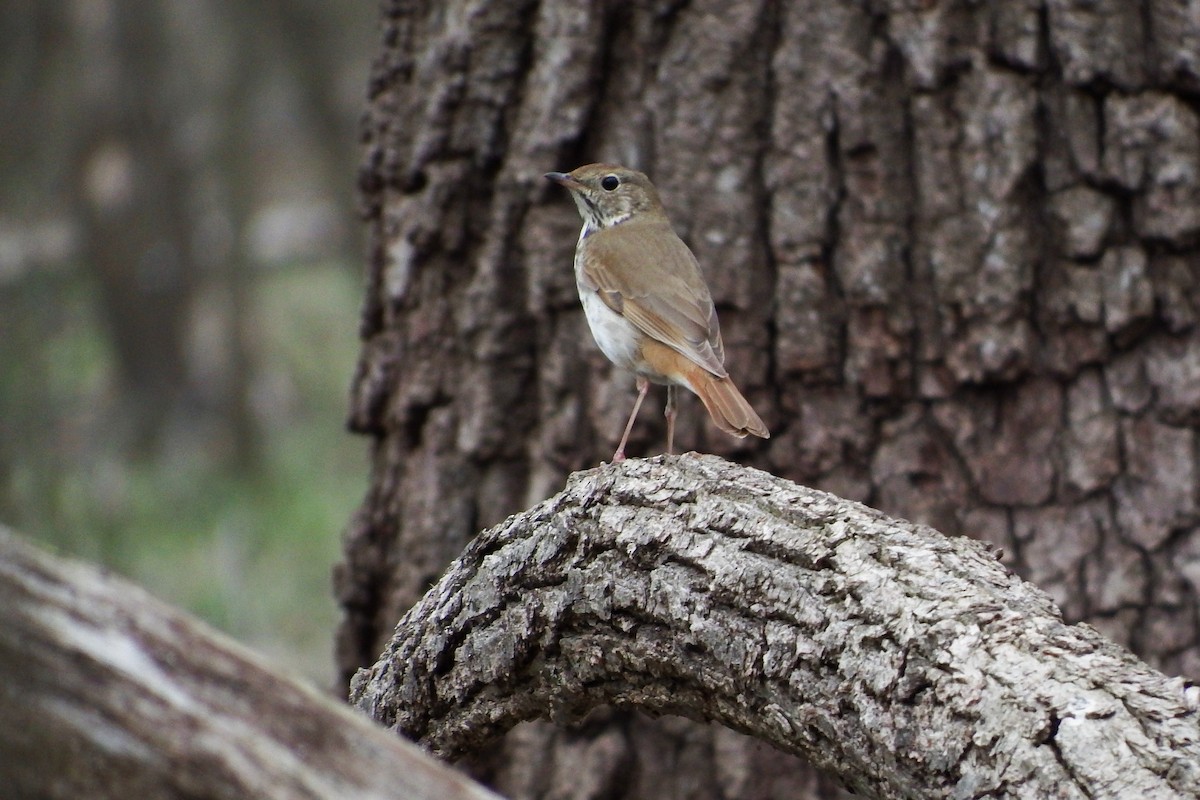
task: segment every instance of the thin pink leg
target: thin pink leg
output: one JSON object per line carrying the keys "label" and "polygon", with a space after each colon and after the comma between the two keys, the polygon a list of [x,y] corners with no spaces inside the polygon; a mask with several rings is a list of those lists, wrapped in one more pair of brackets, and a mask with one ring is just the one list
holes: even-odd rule
{"label": "thin pink leg", "polygon": [[676,391],[677,387],[670,383],[667,388],[667,400],[664,412],[664,415],[667,421],[667,454],[673,455],[673,442],[675,421],[677,412],[676,405]]}
{"label": "thin pink leg", "polygon": [[636,379],[636,384],[638,391],[638,395],[632,412],[625,427],[620,443],[613,457],[612,462],[617,463],[624,461],[626,457],[624,452],[626,444],[636,417],[649,388],[649,381],[639,376]]}

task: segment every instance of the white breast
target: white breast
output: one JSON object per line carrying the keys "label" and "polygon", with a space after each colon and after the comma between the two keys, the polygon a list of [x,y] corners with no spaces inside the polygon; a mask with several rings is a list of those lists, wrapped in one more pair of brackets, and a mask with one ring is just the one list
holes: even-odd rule
{"label": "white breast", "polygon": [[607,358],[619,367],[636,372],[638,334],[634,326],[607,306],[594,291],[580,287],[580,295],[585,314],[594,339]]}
{"label": "white breast", "polygon": [[585,315],[594,339],[607,358],[619,367],[631,371],[637,372],[639,332],[630,322],[607,306],[595,291],[586,287],[578,280],[581,266],[578,253],[575,262],[577,285]]}

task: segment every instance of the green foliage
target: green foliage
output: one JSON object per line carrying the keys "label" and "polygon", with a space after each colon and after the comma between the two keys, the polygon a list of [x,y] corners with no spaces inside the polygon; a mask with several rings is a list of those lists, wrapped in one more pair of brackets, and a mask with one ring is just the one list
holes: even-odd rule
{"label": "green foliage", "polygon": [[[62,277],[53,307],[25,302],[8,304],[33,310],[17,323],[10,319],[0,340],[0,409],[7,434],[0,442],[0,512],[4,521],[60,551],[102,563],[138,582],[166,601],[182,606],[281,662],[285,659],[322,684],[332,676],[332,632],[337,619],[329,580],[341,532],[366,485],[366,443],[345,432],[346,393],[357,352],[356,334],[359,285],[341,264],[281,269],[259,275],[253,283],[249,331],[252,408],[261,451],[256,470],[246,475],[233,465],[229,447],[212,446],[223,439],[211,420],[176,424],[180,430],[152,458],[129,459],[120,443],[119,423],[104,418],[116,386],[115,365],[88,286]],[[42,291],[26,284],[23,292]]]}

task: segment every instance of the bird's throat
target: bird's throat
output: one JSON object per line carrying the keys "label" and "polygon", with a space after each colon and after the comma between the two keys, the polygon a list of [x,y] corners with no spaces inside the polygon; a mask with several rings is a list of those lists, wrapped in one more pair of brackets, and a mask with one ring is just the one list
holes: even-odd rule
{"label": "bird's throat", "polygon": [[622,223],[634,216],[634,209],[623,203],[600,202],[598,198],[590,197],[587,193],[579,191],[572,191],[573,198],[584,222],[581,239],[586,237],[599,230],[609,228]]}
{"label": "bird's throat", "polygon": [[578,196],[577,204],[583,221],[580,238],[581,240],[600,230],[613,227],[626,221],[633,216],[632,212],[624,211],[614,216],[607,215],[595,204],[585,197]]}

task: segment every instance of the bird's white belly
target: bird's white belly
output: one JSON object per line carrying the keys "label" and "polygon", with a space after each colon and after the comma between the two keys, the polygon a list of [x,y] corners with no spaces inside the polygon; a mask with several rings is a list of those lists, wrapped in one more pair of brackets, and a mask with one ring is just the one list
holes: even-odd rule
{"label": "bird's white belly", "polygon": [[639,337],[637,329],[622,316],[607,306],[595,291],[579,286],[579,292],[584,312],[594,339],[605,356],[617,366],[630,371],[637,372],[636,365],[639,360],[638,345]]}

